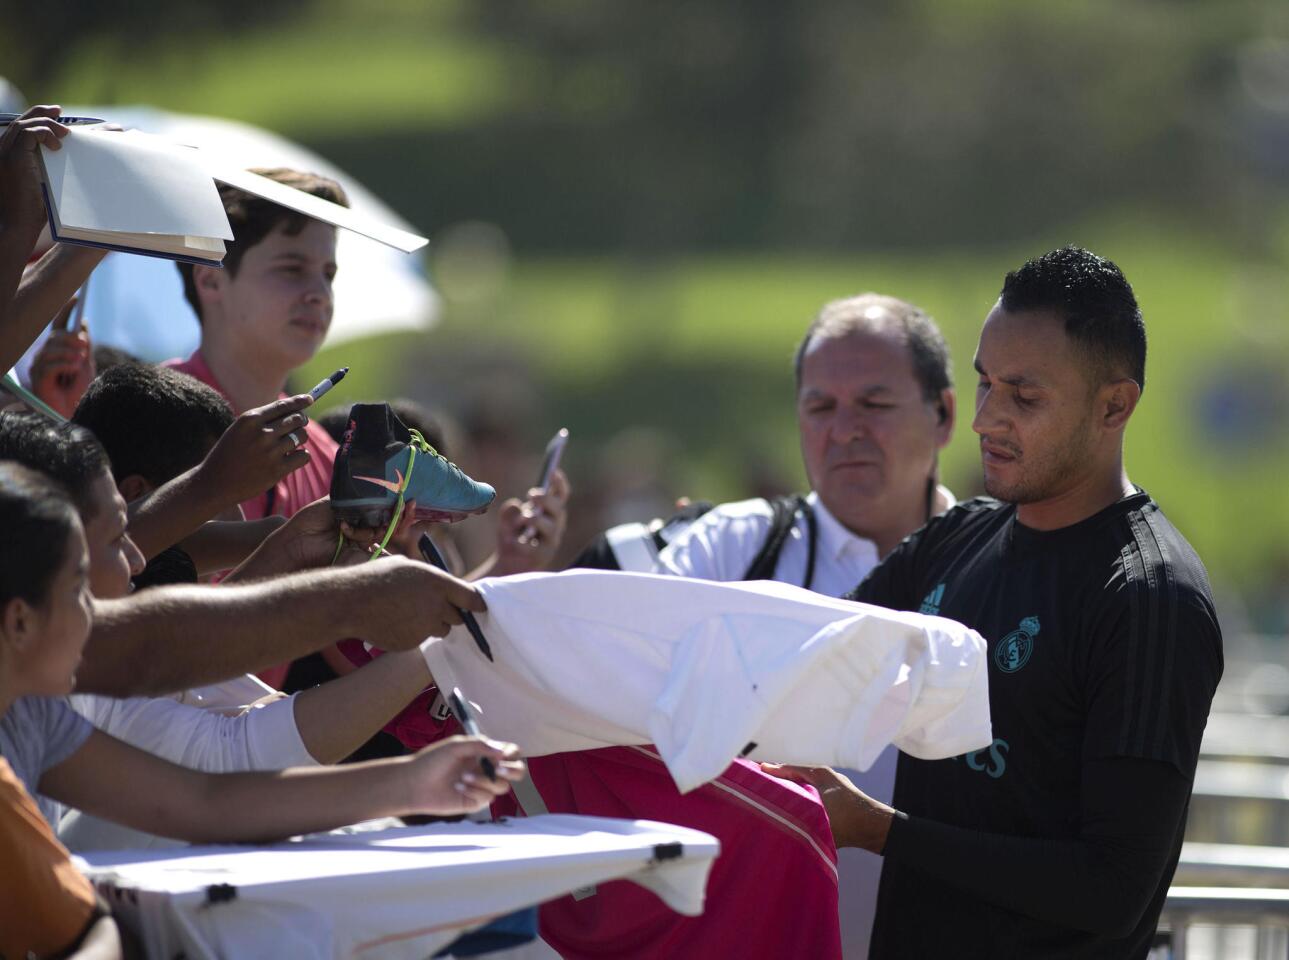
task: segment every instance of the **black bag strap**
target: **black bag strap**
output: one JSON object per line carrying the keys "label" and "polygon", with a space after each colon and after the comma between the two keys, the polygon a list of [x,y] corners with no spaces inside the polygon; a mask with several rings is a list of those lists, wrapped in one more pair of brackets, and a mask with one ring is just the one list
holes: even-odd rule
{"label": "black bag strap", "polygon": [[818,535],[816,518],[808,502],[799,495],[788,495],[767,500],[772,509],[771,525],[765,542],[750,564],[742,580],[761,580],[772,579],[783,547],[795,523],[797,512],[804,512],[808,529],[808,556],[803,587],[810,590],[813,580]]}

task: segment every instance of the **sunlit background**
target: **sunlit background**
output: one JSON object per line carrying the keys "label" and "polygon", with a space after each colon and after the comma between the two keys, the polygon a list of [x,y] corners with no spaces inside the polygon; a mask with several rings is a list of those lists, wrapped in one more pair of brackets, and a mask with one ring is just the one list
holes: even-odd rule
{"label": "sunlit background", "polygon": [[[527,487],[543,440],[561,424],[572,430],[567,465],[577,491],[569,550],[607,523],[664,514],[679,494],[718,500],[803,486],[794,429],[789,356],[806,323],[825,299],[871,289],[922,304],[944,327],[964,386],[977,331],[1007,269],[1053,246],[1074,241],[1118,261],[1136,287],[1150,330],[1149,388],[1129,435],[1129,468],[1196,544],[1217,584],[1228,629],[1281,636],[1289,623],[1289,323],[1289,7],[1277,2],[809,2],[350,2],[346,0],[241,0],[176,5],[6,2],[0,65],[27,101],[149,107],[242,120],[304,145],[344,170],[433,240],[424,264],[439,299],[426,303],[417,329],[331,344],[299,378],[309,382],[343,362],[353,368],[337,401],[404,395],[426,401],[458,423],[456,458],[513,494]],[[960,496],[978,488],[977,452],[961,425],[942,470]]]}
{"label": "sunlit background", "polygon": [[[1075,242],[1118,261],[1137,291],[1151,336],[1147,392],[1128,434],[1128,468],[1198,548],[1213,577],[1227,638],[1229,667],[1222,709],[1289,713],[1289,673],[1282,664],[1289,610],[1289,5],[1283,2],[923,0],[772,2],[721,0],[543,0],[422,3],[417,0],[229,0],[170,4],[1,1],[0,70],[28,102],[135,107],[231,118],[281,134],[342,169],[433,241],[422,264],[438,297],[372,306],[404,315],[400,331],[334,342],[299,376],[298,387],[349,364],[337,402],[406,396],[426,402],[449,421],[453,458],[511,496],[533,482],[542,445],[560,425],[572,431],[566,464],[575,489],[567,555],[608,524],[667,515],[676,496],[721,500],[802,488],[789,361],[806,324],[824,301],[868,289],[896,295],[927,308],[946,332],[963,398],[970,401],[974,339],[1008,269],[1054,246]],[[1194,823],[1231,840],[1289,842],[1289,823],[1204,807],[1198,780]],[[978,491],[978,452],[964,420],[943,460],[944,479],[961,497]],[[485,521],[463,534],[476,556],[491,542]],[[194,323],[178,310],[176,330]]]}

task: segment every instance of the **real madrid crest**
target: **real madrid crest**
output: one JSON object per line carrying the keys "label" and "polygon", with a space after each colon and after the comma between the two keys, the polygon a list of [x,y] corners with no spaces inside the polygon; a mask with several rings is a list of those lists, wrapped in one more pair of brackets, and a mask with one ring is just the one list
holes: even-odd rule
{"label": "real madrid crest", "polygon": [[1008,634],[996,647],[994,653],[995,666],[1004,673],[1015,673],[1025,666],[1032,653],[1036,636],[1041,628],[1037,617],[1027,617],[1022,620],[1018,629]]}

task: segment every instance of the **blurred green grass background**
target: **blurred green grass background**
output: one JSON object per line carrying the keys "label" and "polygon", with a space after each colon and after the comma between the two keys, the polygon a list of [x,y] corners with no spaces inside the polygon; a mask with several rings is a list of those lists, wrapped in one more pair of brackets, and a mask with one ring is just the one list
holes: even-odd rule
{"label": "blurred green grass background", "polygon": [[1222,319],[1241,312],[1242,302],[1266,299],[1258,283],[1284,283],[1198,240],[1091,226],[1011,252],[842,258],[777,256],[699,257],[635,267],[600,259],[525,260],[487,310],[448,305],[441,325],[426,336],[398,336],[325,350],[299,378],[311,382],[343,363],[353,367],[345,386],[353,399],[419,389],[451,409],[454,397],[479,387],[470,377],[489,376],[489,360],[504,352],[531,362],[539,392],[530,439],[537,446],[557,425],[568,425],[575,439],[568,452],[575,479],[617,431],[634,424],[655,427],[677,437],[676,491],[717,500],[748,495],[747,463],[764,457],[779,475],[803,483],[797,449],[790,359],[804,327],[824,300],[870,289],[906,297],[927,309],[939,321],[952,351],[960,405],[955,436],[942,461],[942,475],[960,494],[973,492],[979,477],[978,449],[970,425],[975,376],[970,365],[979,329],[1007,270],[1058,241],[1082,242],[1123,264],[1142,304],[1150,338],[1147,390],[1128,433],[1127,460],[1132,479],[1155,495],[1209,563],[1226,581],[1255,582],[1264,574],[1262,559],[1284,549],[1284,479],[1289,476],[1289,431],[1282,429],[1251,448],[1218,449],[1202,405],[1221,379],[1253,367],[1283,363],[1289,326],[1283,313],[1250,315],[1241,329]]}
{"label": "blurred green grass background", "polygon": [[[719,500],[746,495],[758,463],[800,487],[789,358],[805,325],[825,300],[871,289],[921,304],[942,324],[954,357],[960,416],[942,475],[960,493],[972,493],[979,475],[971,418],[974,339],[1007,270],[1055,245],[1076,242],[1118,261],[1137,290],[1151,339],[1147,392],[1127,436],[1130,475],[1162,503],[1220,580],[1257,591],[1289,553],[1289,429],[1279,417],[1289,406],[1289,223],[1274,134],[1265,158],[1235,135],[1272,128],[1263,98],[1240,114],[1231,85],[1265,91],[1263,35],[1289,34],[1282,6],[1257,0],[1177,11],[1151,2],[1030,5],[1010,0],[967,6],[935,0],[858,11],[826,3],[808,13],[714,2],[687,5],[495,4],[275,0],[238,30],[192,19],[149,38],[113,25],[65,34],[57,67],[28,55],[37,101],[144,104],[259,123],[313,147],[348,169],[435,239],[466,218],[496,222],[514,241],[515,259],[482,298],[448,299],[435,329],[327,348],[298,378],[311,382],[343,363],[353,368],[336,401],[412,394],[458,411],[464,396],[525,384],[522,432],[535,450],[559,424],[571,427],[570,473],[585,486],[621,429],[643,424],[670,435],[674,492]],[[777,183],[806,193],[777,208],[758,205]],[[842,131],[869,123],[878,131],[857,155]],[[808,193],[813,170],[833,185],[826,204]],[[728,151],[703,154],[707,139]]]}

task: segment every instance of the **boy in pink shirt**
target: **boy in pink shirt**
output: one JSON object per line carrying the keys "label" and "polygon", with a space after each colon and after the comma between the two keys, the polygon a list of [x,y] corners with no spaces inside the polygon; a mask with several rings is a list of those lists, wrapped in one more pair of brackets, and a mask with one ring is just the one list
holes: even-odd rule
{"label": "boy in pink shirt", "polygon": [[[325,339],[334,312],[332,286],[336,271],[336,228],[223,184],[220,191],[235,239],[228,243],[223,269],[180,263],[186,297],[196,313],[203,332],[199,349],[185,361],[173,360],[165,364],[193,376],[222,393],[237,415],[285,396],[282,389],[290,374],[313,358]],[[337,445],[322,428],[310,420],[296,451],[307,455],[305,462],[266,492],[241,504],[247,520],[276,515],[288,517],[329,493]],[[347,207],[348,198],[335,180],[286,169],[256,171],[281,183]],[[276,687],[284,680],[290,664],[283,664],[261,673],[262,680]],[[334,670],[343,672],[349,664],[330,647],[322,653]]]}
{"label": "boy in pink shirt", "polygon": [[[336,228],[225,185],[220,192],[236,239],[228,244],[223,269],[179,263],[187,298],[203,328],[201,346],[189,359],[167,363],[203,381],[225,396],[237,414],[283,397],[282,388],[290,374],[313,358],[325,339],[333,314],[332,284],[336,273]],[[248,520],[275,514],[289,517],[304,506],[328,494],[337,445],[319,425],[309,421],[301,447],[309,460],[264,494],[242,504]],[[274,180],[338,204],[349,205],[343,190],[334,180],[290,169],[259,171]]]}

